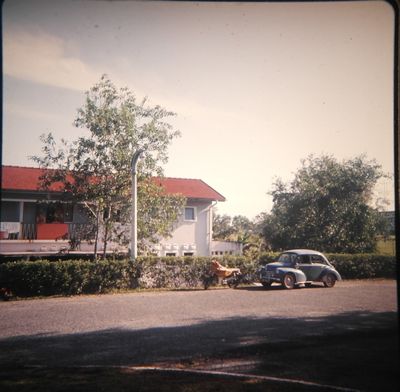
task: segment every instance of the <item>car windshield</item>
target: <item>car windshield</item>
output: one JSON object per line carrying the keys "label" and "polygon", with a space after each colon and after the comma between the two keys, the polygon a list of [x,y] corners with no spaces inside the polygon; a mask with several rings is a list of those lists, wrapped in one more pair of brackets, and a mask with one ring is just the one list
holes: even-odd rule
{"label": "car windshield", "polygon": [[297,254],[293,253],[282,253],[278,258],[278,260],[277,261],[282,263],[289,264],[294,264],[297,257]]}

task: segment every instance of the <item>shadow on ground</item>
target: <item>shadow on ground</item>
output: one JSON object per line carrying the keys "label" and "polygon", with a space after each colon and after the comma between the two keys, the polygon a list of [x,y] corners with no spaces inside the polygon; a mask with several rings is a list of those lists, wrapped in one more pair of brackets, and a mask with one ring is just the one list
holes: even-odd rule
{"label": "shadow on ground", "polygon": [[89,365],[108,366],[129,366],[152,365],[201,369],[214,369],[297,379],[370,391],[380,390],[397,391],[398,347],[396,313],[375,313],[353,312],[324,317],[280,318],[238,318],[217,320],[187,326],[154,328],[141,330],[115,329],[66,335],[17,337],[0,340],[0,364],[2,369],[14,370],[28,366],[68,367]]}

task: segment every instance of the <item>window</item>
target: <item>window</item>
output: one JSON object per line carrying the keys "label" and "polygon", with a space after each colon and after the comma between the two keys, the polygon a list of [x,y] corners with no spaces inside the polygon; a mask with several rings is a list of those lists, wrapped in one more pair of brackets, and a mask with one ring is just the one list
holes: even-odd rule
{"label": "window", "polygon": [[166,255],[168,257],[175,257],[176,255],[176,253],[172,252],[167,252]]}
{"label": "window", "polygon": [[313,264],[326,264],[325,260],[320,256],[318,255],[311,255],[311,259]]}
{"label": "window", "polygon": [[7,201],[3,201],[1,204],[1,220],[4,222],[19,222],[19,211],[20,205],[19,207],[19,202]]}
{"label": "window", "polygon": [[195,207],[185,207],[184,217],[185,221],[194,221],[196,220]]}
{"label": "window", "polygon": [[60,202],[51,202],[49,203],[41,203],[37,204],[36,223],[64,223],[65,213],[64,208],[64,204]]}
{"label": "window", "polygon": [[185,252],[184,251],[183,256],[191,257],[189,256],[194,256],[194,253],[192,252]]}
{"label": "window", "polygon": [[308,255],[299,255],[296,260],[298,263],[303,264],[311,264],[311,263],[310,259]]}
{"label": "window", "polygon": [[64,205],[64,222],[73,222],[73,214],[74,208],[73,204],[69,203]]}

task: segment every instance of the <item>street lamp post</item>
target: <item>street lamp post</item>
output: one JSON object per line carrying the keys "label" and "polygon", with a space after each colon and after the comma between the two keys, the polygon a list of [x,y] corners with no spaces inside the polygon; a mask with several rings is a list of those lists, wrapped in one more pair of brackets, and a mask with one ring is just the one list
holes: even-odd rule
{"label": "street lamp post", "polygon": [[133,155],[131,163],[132,187],[132,200],[131,223],[131,237],[130,260],[135,261],[137,254],[137,166],[138,160],[140,156],[145,150],[139,149]]}

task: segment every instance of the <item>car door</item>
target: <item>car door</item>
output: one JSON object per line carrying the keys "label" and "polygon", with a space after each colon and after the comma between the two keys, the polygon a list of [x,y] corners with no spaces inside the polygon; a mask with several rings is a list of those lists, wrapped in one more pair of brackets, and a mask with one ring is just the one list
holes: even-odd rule
{"label": "car door", "polygon": [[296,260],[297,264],[297,268],[301,270],[305,275],[307,281],[313,280],[312,278],[313,274],[312,269],[312,265],[311,260],[309,255],[298,255],[297,259]]}
{"label": "car door", "polygon": [[321,275],[322,271],[327,268],[327,265],[325,261],[322,256],[318,255],[310,255],[311,262],[310,273],[310,280],[314,280],[312,281],[318,280]]}

